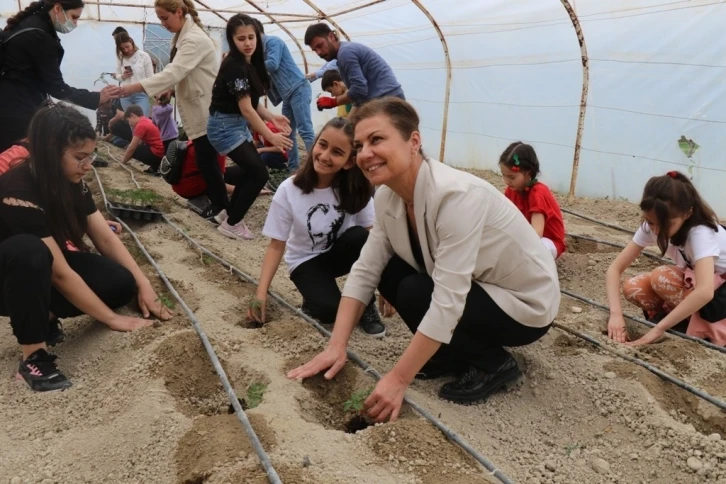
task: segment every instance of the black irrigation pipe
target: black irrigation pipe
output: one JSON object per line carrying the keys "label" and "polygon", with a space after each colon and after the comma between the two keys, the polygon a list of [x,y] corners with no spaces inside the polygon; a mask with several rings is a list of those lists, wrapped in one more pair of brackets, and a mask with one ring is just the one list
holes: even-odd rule
{"label": "black irrigation pipe", "polygon": [[726,402],[712,396],[706,392],[692,386],[677,378],[670,375],[640,359],[627,355],[608,347],[595,339],[587,335],[558,323],[554,321],[553,326],[561,330],[571,334],[588,342],[605,351],[644,368],[656,375],[662,379],[671,383],[703,399],[716,406],[722,410],[726,410]]}
{"label": "black irrigation pipe", "polygon": [[632,235],[634,234],[634,231],[612,224],[598,220],[593,218],[567,209],[561,208],[561,211],[580,218],[617,230]]}
{"label": "black irrigation pipe", "polygon": [[[113,216],[132,237],[137,245],[164,283],[170,292],[180,304],[189,318],[201,341],[216,371],[239,420],[243,427],[252,445],[255,450],[271,484],[283,484],[280,479],[243,409],[217,356],[207,336],[193,312],[188,306],[173,286],[163,271],[148,252],[135,233],[121,218]],[[94,172],[106,207],[108,210],[108,201],[98,173],[94,167]]]}
{"label": "black irrigation pipe", "polygon": [[[669,329],[667,333],[681,338],[687,340],[697,343],[710,349],[715,350],[721,353],[726,353],[726,348],[712,343],[708,341]],[[561,289],[560,292],[565,295],[588,304],[605,312],[610,312],[610,308],[593,300],[565,289]],[[652,328],[656,326],[656,324],[641,318],[625,314],[623,314],[624,318],[625,318]]]}
{"label": "black irrigation pipe", "polygon": [[[622,249],[626,247],[626,245],[620,243],[603,240],[584,235],[567,233],[566,236],[575,239],[584,240]],[[642,251],[641,254],[642,255],[663,263],[673,264],[672,260],[665,258],[647,251]]]}
{"label": "black irrigation pipe", "polygon": [[[461,447],[503,484],[509,484],[513,482],[505,475],[495,465],[452,430],[426,410],[405,396],[404,401],[441,431],[447,438]],[[203,253],[211,257],[229,270],[256,287],[259,283],[252,277],[234,266],[229,262],[205,248],[164,215],[163,219],[176,230],[190,243]],[[332,334],[316,321],[288,302],[281,296],[272,291],[267,291],[271,298],[311,325],[322,334],[329,338]],[[351,350],[347,350],[348,358],[354,362],[366,372],[372,375],[375,379],[379,380],[383,377],[372,367]]]}

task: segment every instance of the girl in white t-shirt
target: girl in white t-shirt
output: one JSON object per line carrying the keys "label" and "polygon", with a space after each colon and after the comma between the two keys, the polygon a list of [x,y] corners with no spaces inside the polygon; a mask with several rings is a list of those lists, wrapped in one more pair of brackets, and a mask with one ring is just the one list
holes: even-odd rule
{"label": "girl in white t-shirt", "polygon": [[638,275],[625,281],[622,288],[625,299],[643,309],[648,319],[657,322],[656,326],[639,339],[627,345],[634,346],[652,343],[683,320],[689,320],[687,334],[710,340],[715,344],[726,345],[726,295],[718,291],[726,276],[726,231],[718,222],[717,216],[701,197],[686,175],[672,170],[665,175],[651,178],[646,184],[640,206],[643,213],[644,222],[628,245],[613,262],[607,272],[606,281],[610,312],[607,335],[615,341],[625,343],[628,338],[620,301],[620,277],[647,246],[657,245],[663,254],[671,258],[675,264],[661,266],[648,273]]}
{"label": "girl in white t-shirt", "polygon": [[[356,164],[353,146],[353,129],[344,118],[334,118],[325,125],[318,135],[305,163],[297,173],[280,184],[273,198],[263,231],[271,240],[264,259],[256,299],[250,303],[248,318],[259,323],[264,323],[268,289],[284,254],[291,280],[303,296],[302,311],[324,324],[332,324],[335,320],[341,294],[335,278],[347,275],[366,241],[374,220],[373,187]],[[360,328],[372,337],[383,337],[386,333],[373,299],[361,317]]]}
{"label": "girl in white t-shirt", "polygon": [[[154,75],[154,70],[151,58],[147,53],[139,49],[135,44],[133,40],[128,34],[122,32],[115,36],[117,60],[115,78],[119,81],[122,86],[136,83]],[[131,105],[139,105],[147,118],[150,114],[150,102],[149,98],[144,92],[133,94],[127,97],[121,98],[121,104],[124,111]]]}

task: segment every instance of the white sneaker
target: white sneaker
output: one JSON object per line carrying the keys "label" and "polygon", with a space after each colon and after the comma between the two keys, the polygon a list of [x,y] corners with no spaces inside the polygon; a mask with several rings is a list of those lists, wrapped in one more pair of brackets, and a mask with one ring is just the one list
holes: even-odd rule
{"label": "white sneaker", "polygon": [[243,221],[241,221],[234,225],[229,225],[225,219],[219,226],[218,229],[219,232],[228,237],[243,240],[251,240],[255,238],[254,234],[252,233]]}
{"label": "white sneaker", "polygon": [[216,223],[221,225],[228,217],[228,215],[226,209],[222,209],[218,214],[213,217],[216,222]]}

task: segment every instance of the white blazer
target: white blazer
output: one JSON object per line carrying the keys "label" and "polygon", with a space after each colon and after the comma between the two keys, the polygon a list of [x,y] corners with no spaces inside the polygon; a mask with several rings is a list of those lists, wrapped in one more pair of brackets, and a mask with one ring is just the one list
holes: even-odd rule
{"label": "white blazer", "polygon": [[[396,254],[413,267],[430,275],[435,283],[431,304],[418,328],[424,335],[443,343],[449,343],[463,311],[472,282],[479,284],[504,312],[521,324],[531,327],[545,327],[553,321],[558,311],[561,297],[555,262],[534,230],[519,210],[499,191],[486,181],[432,159],[426,159],[421,165],[414,187],[414,209],[419,239],[426,267],[419,267],[413,255],[409,236],[405,202],[388,187],[379,187],[375,196],[376,220],[358,260],[352,268],[342,294],[366,303],[370,300],[391,257]],[[488,315],[482,315],[481,323],[486,324]]]}

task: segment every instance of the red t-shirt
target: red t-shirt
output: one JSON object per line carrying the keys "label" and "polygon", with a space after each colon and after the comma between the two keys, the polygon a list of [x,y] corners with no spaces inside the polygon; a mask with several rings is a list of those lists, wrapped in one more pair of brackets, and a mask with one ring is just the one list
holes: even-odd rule
{"label": "red t-shirt", "polygon": [[[188,141],[187,146],[184,163],[182,166],[181,180],[176,185],[172,185],[173,191],[184,198],[192,198],[204,194],[206,190],[206,184],[197,167],[196,158],[194,147],[191,141]],[[224,173],[226,168],[226,157],[219,155],[217,157],[221,171]]]}
{"label": "red t-shirt", "polygon": [[[261,141],[265,147],[272,147],[273,145],[267,140],[257,132],[253,132],[253,139],[258,142]],[[280,132],[278,128],[271,122],[267,121],[266,124],[270,131],[275,134]],[[286,161],[288,159],[288,155],[287,151],[282,153]]]}
{"label": "red t-shirt", "polygon": [[165,155],[165,152],[159,128],[154,125],[151,119],[150,119],[142,115],[133,131],[133,136],[139,137],[150,149],[153,154],[161,158]]}
{"label": "red t-shirt", "polygon": [[540,213],[544,215],[545,221],[543,236],[551,240],[557,249],[557,258],[566,250],[565,241],[565,231],[563,217],[559,205],[557,201],[548,187],[542,183],[537,182],[527,191],[517,191],[507,187],[505,190],[505,196],[514,203],[517,208],[523,213],[529,223],[531,223],[532,213]]}

